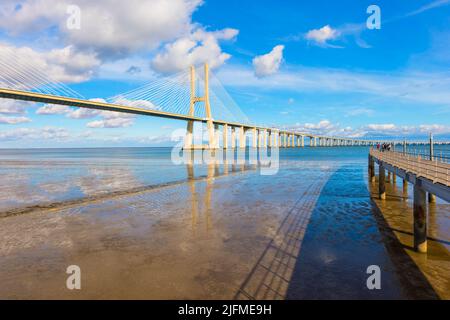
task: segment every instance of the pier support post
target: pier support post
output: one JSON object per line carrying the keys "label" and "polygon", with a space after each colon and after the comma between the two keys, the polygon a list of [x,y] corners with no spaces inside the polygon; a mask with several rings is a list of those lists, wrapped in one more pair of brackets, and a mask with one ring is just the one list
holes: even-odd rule
{"label": "pier support post", "polygon": [[386,199],[385,182],[385,170],[383,165],[381,163],[379,166],[379,198],[383,200]]}
{"label": "pier support post", "polygon": [[413,211],[414,221],[414,249],[421,253],[427,253],[427,227],[426,204],[426,193],[420,184],[420,181],[416,181],[414,188],[414,207]]}
{"label": "pier support post", "polygon": [[428,193],[428,202],[431,203],[435,203],[436,201],[436,196],[434,194],[430,193]]}
{"label": "pier support post", "polygon": [[258,132],[256,128],[256,127],[253,128],[252,141],[252,146],[253,148],[257,148],[257,142]]}
{"label": "pier support post", "polygon": [[370,154],[369,156],[369,174],[370,180],[371,182],[375,182],[375,165],[373,157]]}

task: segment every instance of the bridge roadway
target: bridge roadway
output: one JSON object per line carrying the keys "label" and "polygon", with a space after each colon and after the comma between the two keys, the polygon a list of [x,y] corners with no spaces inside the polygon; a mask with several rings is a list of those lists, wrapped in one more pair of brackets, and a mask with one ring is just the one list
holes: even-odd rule
{"label": "bridge roadway", "polygon": [[[224,142],[228,141],[224,134],[228,132],[228,127],[232,128],[232,137],[234,136],[236,128],[240,130],[240,138],[247,130],[252,130],[254,134],[253,139],[253,146],[259,145],[261,147],[269,146],[288,147],[301,147],[305,146],[304,137],[310,138],[310,146],[341,146],[364,145],[374,145],[384,141],[354,139],[326,136],[267,127],[258,126],[249,124],[230,122],[212,119],[214,126],[218,129],[218,125],[223,126],[224,136]],[[4,98],[17,100],[85,108],[150,116],[206,123],[211,119],[188,115],[167,112],[155,109],[146,109],[117,104],[79,99],[25,91],[0,88],[0,97]],[[244,142],[240,142],[239,147],[245,147],[245,138]],[[227,142],[223,147],[228,148]],[[232,148],[234,143],[232,140]]]}

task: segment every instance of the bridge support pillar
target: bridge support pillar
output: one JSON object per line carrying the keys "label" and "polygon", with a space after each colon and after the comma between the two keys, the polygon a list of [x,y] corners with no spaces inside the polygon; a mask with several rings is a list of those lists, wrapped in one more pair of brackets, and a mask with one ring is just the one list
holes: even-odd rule
{"label": "bridge support pillar", "polygon": [[212,149],[216,148],[216,136],[214,128],[215,127],[212,121],[210,120],[207,121],[208,140],[208,146],[211,150]]}
{"label": "bridge support pillar", "polygon": [[231,147],[232,149],[236,148],[236,129],[237,128],[233,127],[231,129]]}
{"label": "bridge support pillar", "polygon": [[219,126],[218,124],[214,124],[214,148],[217,149],[220,147],[220,135]]}
{"label": "bridge support pillar", "polygon": [[268,147],[271,148],[273,144],[272,141],[273,136],[271,135],[273,134],[272,131],[268,131]]}
{"label": "bridge support pillar", "polygon": [[387,182],[390,183],[391,181],[391,173],[392,172],[388,171],[387,176]]}
{"label": "bridge support pillar", "polygon": [[403,193],[407,194],[408,186],[408,181],[405,179],[403,179]]}
{"label": "bridge support pillar", "polygon": [[426,198],[426,194],[425,190],[421,187],[421,183],[419,179],[414,186],[414,207],[413,211],[414,221],[414,249],[421,253],[427,253],[427,225]]}
{"label": "bridge support pillar", "polygon": [[302,134],[301,139],[301,147],[303,148],[305,144],[304,142],[304,138],[305,138]]}
{"label": "bridge support pillar", "polygon": [[252,130],[253,131],[252,138],[252,146],[253,148],[257,148],[257,141],[258,131],[255,126]]}
{"label": "bridge support pillar", "polygon": [[243,127],[240,128],[239,137],[239,147],[242,148],[246,148],[246,141],[245,128]]}
{"label": "bridge support pillar", "polygon": [[192,149],[193,143],[193,133],[194,121],[188,121],[187,123],[187,127],[184,144],[184,149]]}
{"label": "bridge support pillar", "polygon": [[227,149],[228,147],[228,124],[224,124],[223,127],[223,149]]}
{"label": "bridge support pillar", "polygon": [[267,131],[265,128],[263,131],[263,147],[266,148],[267,146],[267,137],[268,139],[267,135]]}
{"label": "bridge support pillar", "polygon": [[381,163],[379,166],[379,198],[383,200],[386,199],[385,182],[385,170],[383,165]]}

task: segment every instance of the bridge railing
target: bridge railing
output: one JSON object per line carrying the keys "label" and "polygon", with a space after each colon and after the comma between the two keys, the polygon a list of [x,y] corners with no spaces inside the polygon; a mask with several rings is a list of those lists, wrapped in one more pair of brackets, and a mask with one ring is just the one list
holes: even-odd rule
{"label": "bridge railing", "polygon": [[433,160],[425,159],[420,156],[415,156],[407,154],[403,154],[402,152],[388,151],[381,151],[374,149],[370,149],[370,155],[393,166],[416,175],[418,177],[427,178],[435,183],[439,183],[450,187],[450,164],[441,161],[437,158]]}

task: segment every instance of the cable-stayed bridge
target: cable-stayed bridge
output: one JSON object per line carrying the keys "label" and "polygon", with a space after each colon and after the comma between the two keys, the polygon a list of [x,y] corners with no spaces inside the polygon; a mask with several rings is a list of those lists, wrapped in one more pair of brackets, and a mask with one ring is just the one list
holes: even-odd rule
{"label": "cable-stayed bridge", "polygon": [[[236,147],[243,148],[247,147],[247,136],[250,131],[250,147],[305,147],[305,138],[309,140],[309,146],[333,146],[372,145],[384,142],[400,142],[386,139],[359,139],[343,137],[327,136],[267,126],[256,125],[249,120],[225,89],[220,82],[210,71],[207,64],[199,68],[192,67],[188,70],[166,77],[159,77],[131,91],[104,99],[87,99],[64,84],[53,80],[47,75],[45,71],[30,63],[26,56],[17,57],[8,48],[3,48],[0,54],[0,97],[9,99],[100,110],[105,111],[126,113],[175,119],[188,121],[184,145],[185,149],[210,148],[210,149]],[[207,142],[195,145],[193,141],[193,129],[196,122],[206,124]]]}

